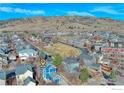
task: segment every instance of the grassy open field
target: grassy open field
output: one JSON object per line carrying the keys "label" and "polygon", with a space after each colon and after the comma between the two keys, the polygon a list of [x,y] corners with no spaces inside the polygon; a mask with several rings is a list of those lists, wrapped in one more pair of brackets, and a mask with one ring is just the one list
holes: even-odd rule
{"label": "grassy open field", "polygon": [[[80,50],[77,49],[68,45],[67,45],[60,43],[54,43],[56,44],[52,44],[54,45],[52,46],[48,48],[48,47],[44,49],[47,49],[45,50],[54,54],[57,53],[61,55],[63,57],[75,57],[80,55]],[[54,51],[54,52],[53,53],[53,51]]]}

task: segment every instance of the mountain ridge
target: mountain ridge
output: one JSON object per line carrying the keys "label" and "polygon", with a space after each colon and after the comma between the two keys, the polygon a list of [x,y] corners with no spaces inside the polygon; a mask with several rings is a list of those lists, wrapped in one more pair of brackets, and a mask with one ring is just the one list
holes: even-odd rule
{"label": "mountain ridge", "polygon": [[11,30],[16,31],[37,31],[46,30],[63,31],[75,31],[73,30],[82,31],[111,31],[109,30],[113,31],[117,31],[124,32],[123,30],[124,28],[124,21],[114,20],[110,18],[99,18],[87,16],[52,16],[48,17],[40,16],[35,16],[37,17],[23,18],[19,18],[15,19],[5,20],[0,21],[0,31],[13,31]]}

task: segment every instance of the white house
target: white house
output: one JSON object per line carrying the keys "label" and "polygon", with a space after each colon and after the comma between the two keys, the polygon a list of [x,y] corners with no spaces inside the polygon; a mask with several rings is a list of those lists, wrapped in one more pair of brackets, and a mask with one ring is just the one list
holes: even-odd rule
{"label": "white house", "polygon": [[17,84],[19,85],[23,85],[24,84],[24,80],[27,80],[25,79],[29,77],[33,78],[33,76],[32,65],[30,64],[24,64],[22,65],[21,65],[17,67],[15,72],[16,74]]}
{"label": "white house", "polygon": [[19,57],[21,60],[25,60],[32,57],[37,57],[38,52],[36,50],[29,48],[25,48],[27,49],[23,49],[19,51]]}

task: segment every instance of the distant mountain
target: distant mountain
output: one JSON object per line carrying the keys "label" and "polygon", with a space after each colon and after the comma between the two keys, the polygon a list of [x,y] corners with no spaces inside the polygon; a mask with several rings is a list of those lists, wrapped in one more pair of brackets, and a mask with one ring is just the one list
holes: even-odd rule
{"label": "distant mountain", "polygon": [[39,17],[41,16],[37,17],[27,18],[14,19],[2,21],[0,21],[0,31],[41,31],[45,30],[58,31],[119,31],[124,32],[124,21],[112,20],[114,19],[108,18],[100,18],[92,17],[84,16],[86,17],[80,16],[63,16],[47,17]]}

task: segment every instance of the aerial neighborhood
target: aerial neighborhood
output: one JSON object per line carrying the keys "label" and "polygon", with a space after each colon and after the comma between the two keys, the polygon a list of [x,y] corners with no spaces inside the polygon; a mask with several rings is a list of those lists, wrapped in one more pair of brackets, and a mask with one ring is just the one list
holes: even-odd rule
{"label": "aerial neighborhood", "polygon": [[[121,27],[114,30],[115,25],[118,24],[122,25],[124,23],[114,20],[106,18],[106,19],[90,17],[65,17],[55,17],[47,18],[33,17],[35,18],[10,20],[10,23],[3,22],[1,26],[0,37],[0,85],[35,85],[33,86],[40,85],[124,85],[124,32]],[[100,26],[93,26],[96,24],[88,20],[98,20]],[[80,22],[85,22],[81,24],[74,24],[74,20],[78,19],[80,18]],[[37,21],[40,20],[42,25],[41,28],[36,26]],[[33,21],[30,25],[29,21]],[[49,27],[45,27],[46,23]],[[107,27],[111,24],[111,28]],[[70,25],[68,22],[66,23],[69,19]],[[12,26],[9,24],[13,22]],[[102,28],[103,23],[105,27]],[[28,25],[22,25],[26,23]],[[3,26],[7,26],[4,28],[3,30]],[[64,26],[66,26],[65,28],[64,30]]]}

